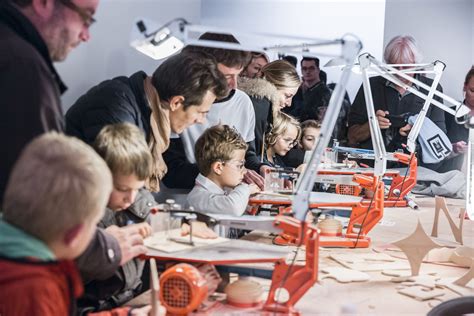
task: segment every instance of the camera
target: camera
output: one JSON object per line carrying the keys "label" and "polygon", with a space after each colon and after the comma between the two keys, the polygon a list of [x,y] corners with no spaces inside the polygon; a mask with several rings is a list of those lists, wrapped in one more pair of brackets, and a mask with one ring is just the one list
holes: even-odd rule
{"label": "camera", "polygon": [[412,115],[414,115],[411,113],[402,113],[404,114],[394,115],[388,114],[384,117],[388,119],[389,119],[391,123],[391,127],[399,128],[405,126],[407,123],[408,125],[408,118]]}

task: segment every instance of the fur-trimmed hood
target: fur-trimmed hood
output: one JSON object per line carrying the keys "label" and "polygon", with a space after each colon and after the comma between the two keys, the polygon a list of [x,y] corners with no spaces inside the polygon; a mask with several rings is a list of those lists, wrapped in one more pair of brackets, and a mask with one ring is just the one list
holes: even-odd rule
{"label": "fur-trimmed hood", "polygon": [[264,79],[258,78],[250,78],[240,77],[238,83],[238,88],[246,93],[251,97],[261,99],[265,98],[269,100],[272,106],[273,111],[277,111],[279,108],[279,104],[283,101],[277,89],[273,84],[268,81]]}

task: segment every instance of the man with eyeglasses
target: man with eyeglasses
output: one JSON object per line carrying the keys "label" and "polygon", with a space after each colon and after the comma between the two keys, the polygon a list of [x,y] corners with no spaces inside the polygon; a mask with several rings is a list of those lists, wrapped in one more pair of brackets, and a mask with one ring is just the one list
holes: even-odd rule
{"label": "man with eyeglasses", "polygon": [[90,36],[88,27],[94,22],[93,15],[97,7],[99,0],[9,0],[0,2],[0,36],[2,43],[0,50],[0,93],[2,97],[0,103],[0,118],[1,143],[8,149],[3,155],[1,162],[0,175],[0,200],[3,200],[4,191],[10,171],[20,152],[25,145],[36,136],[51,130],[63,131],[64,121],[61,106],[60,96],[67,88],[54,67],[53,62],[63,61],[73,48],[77,47],[81,42],[89,40]]}
{"label": "man with eyeglasses", "polygon": [[[60,95],[65,92],[66,88],[52,62],[63,61],[73,49],[90,38],[89,28],[95,21],[93,17],[98,5],[99,0],[0,0],[0,11],[0,142],[4,149],[0,163],[0,204],[1,204],[10,172],[24,146],[35,137],[50,131],[62,132],[64,128],[64,120],[61,104]],[[119,265],[124,263],[147,250],[142,244],[128,238],[135,233],[130,227],[127,231],[118,229],[109,234],[97,229],[95,237],[83,255],[87,274],[91,278],[106,278],[113,274]]]}

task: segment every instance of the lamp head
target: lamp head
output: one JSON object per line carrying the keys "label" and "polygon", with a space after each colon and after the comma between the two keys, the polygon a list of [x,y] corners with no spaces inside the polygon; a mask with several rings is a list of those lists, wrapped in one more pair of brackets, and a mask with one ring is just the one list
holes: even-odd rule
{"label": "lamp head", "polygon": [[[171,22],[177,22],[174,20],[159,28],[154,27],[156,24],[151,21],[144,19],[138,19],[134,25],[131,36],[132,37],[131,46],[140,52],[156,60],[163,59],[168,57],[180,51],[184,46],[183,41],[178,38],[172,30]],[[148,32],[151,29],[156,29],[156,31]],[[185,21],[181,21],[181,23],[186,23]]]}

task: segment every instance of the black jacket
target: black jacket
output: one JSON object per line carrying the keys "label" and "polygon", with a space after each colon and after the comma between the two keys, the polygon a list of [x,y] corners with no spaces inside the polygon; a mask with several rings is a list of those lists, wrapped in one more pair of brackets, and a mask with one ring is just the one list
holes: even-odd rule
{"label": "black jacket", "polygon": [[66,90],[53,65],[46,45],[41,36],[31,22],[19,11],[6,1],[0,1],[0,130],[0,141],[4,149],[0,161],[0,206],[2,201],[7,182],[13,166],[24,146],[37,136],[49,131],[62,131],[64,127],[60,98],[60,94]]}
{"label": "black jacket", "polygon": [[117,123],[128,122],[133,124],[143,130],[148,141],[150,134],[150,120],[151,110],[149,107],[144,88],[143,82],[147,75],[142,70],[127,78],[123,76],[104,81],[91,89],[77,100],[66,113],[66,130],[67,134],[78,137],[89,144],[93,142],[100,131],[105,125]]}
{"label": "black jacket", "polygon": [[[379,110],[389,111],[390,115],[398,115],[408,113],[416,114],[423,108],[424,100],[417,96],[411,93],[406,94],[400,97],[398,91],[392,87],[388,85],[388,81],[382,77],[372,77],[370,81],[375,112]],[[368,120],[363,88],[361,86],[350,109],[348,122],[349,128],[354,125],[365,124]],[[398,127],[381,130],[387,151],[393,151],[402,148],[401,144],[406,143],[406,137],[402,137],[398,131]],[[427,112],[427,117],[431,119],[442,131],[446,132],[446,128],[444,116],[444,111],[431,104]],[[361,142],[356,146],[361,148],[372,149],[372,143],[370,137],[366,140]],[[423,76],[417,76],[416,78],[427,85],[431,86],[432,80]],[[437,90],[442,91],[441,85],[438,85]],[[439,97],[434,97],[437,101],[442,102]],[[419,88],[421,92],[426,93],[426,90]]]}
{"label": "black jacket", "polygon": [[[27,18],[20,12],[6,1],[0,1],[0,8],[0,104],[0,136],[2,145],[7,149],[2,154],[0,173],[0,191],[2,200],[9,174],[23,147],[35,137],[50,131],[62,132],[64,128],[64,119],[61,107],[60,95],[67,89],[61,80],[52,63],[47,47],[39,33]],[[85,262],[85,277],[92,276],[97,277],[110,276],[119,265],[121,258],[120,248],[117,241],[102,230],[98,229],[85,252],[81,256],[80,261]]]}
{"label": "black jacket", "polygon": [[[79,300],[78,304],[81,310],[96,311],[110,309],[121,305],[132,298],[137,295],[143,290],[141,277],[143,273],[145,262],[144,260],[136,258],[119,267],[112,276],[106,279],[96,279],[86,283],[83,297]],[[114,211],[110,209],[106,209],[105,215],[98,224],[99,227],[104,228],[114,225],[122,227],[132,223],[140,223],[146,221],[150,224],[150,207],[156,204],[151,193],[145,189],[141,189],[138,194],[135,201],[128,209],[120,211]]]}

